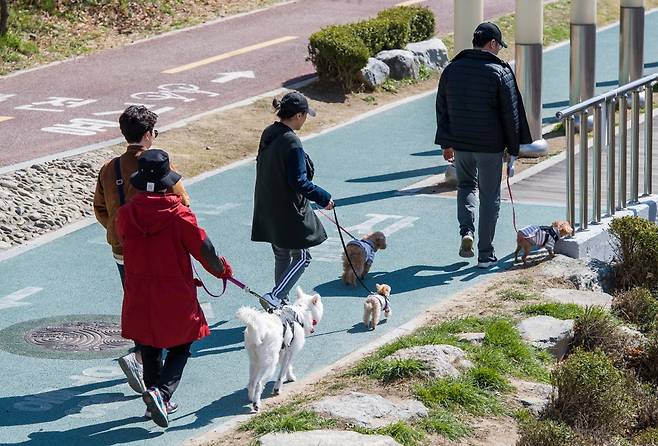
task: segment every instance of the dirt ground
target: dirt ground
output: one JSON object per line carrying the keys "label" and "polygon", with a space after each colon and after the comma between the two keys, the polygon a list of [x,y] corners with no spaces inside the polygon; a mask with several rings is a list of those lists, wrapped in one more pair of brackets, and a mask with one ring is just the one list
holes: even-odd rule
{"label": "dirt ground", "polygon": [[[424,316],[424,325],[434,325],[446,320],[471,316],[485,317],[490,316],[518,317],[520,307],[541,301],[541,292],[549,287],[575,288],[573,284],[566,280],[547,279],[538,273],[539,266],[544,260],[544,254],[535,254],[529,260],[530,267],[525,268],[518,265],[460,293],[430,309]],[[386,386],[371,378],[348,376],[344,373],[364,356],[352,357],[349,362],[333,369],[319,381],[311,384],[303,384],[292,391],[277,397],[269,397],[263,401],[265,411],[289,402],[297,402],[309,400],[318,400],[325,396],[345,393],[351,391],[379,394],[386,398],[409,398],[411,388],[415,381],[409,380]],[[515,444],[518,437],[515,418],[506,415],[491,417],[467,417],[462,419],[468,423],[473,430],[472,436],[452,441],[439,435],[425,436],[431,445],[444,446],[511,446]],[[255,438],[248,432],[230,430],[217,439],[208,442],[206,446],[240,446],[253,445]],[[520,291],[532,296],[525,300],[511,300],[503,295],[501,291],[510,289]],[[504,396],[507,408],[520,408],[512,393]]]}

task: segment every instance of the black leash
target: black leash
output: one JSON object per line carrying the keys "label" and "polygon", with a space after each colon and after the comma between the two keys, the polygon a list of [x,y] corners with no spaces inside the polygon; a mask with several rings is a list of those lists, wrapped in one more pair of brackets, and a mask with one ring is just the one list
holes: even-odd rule
{"label": "black leash", "polygon": [[[334,217],[335,221],[333,222],[337,225],[339,235],[344,252],[345,255],[351,268],[354,273],[356,278],[362,287],[370,294],[376,294],[370,290],[364,283],[356,272],[355,269],[347,252],[345,243],[343,237],[341,227],[338,222],[338,219],[335,207],[333,209]],[[352,236],[355,240],[357,239]]]}

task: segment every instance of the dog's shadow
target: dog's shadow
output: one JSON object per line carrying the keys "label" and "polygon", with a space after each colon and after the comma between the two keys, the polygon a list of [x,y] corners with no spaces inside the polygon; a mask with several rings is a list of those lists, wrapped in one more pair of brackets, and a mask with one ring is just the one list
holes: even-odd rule
{"label": "dog's shadow", "polygon": [[[351,328],[347,330],[347,333],[352,334],[363,333],[372,331],[376,331],[377,330],[373,330],[368,327],[361,321],[362,322],[355,323]],[[377,326],[385,325],[387,322],[387,318],[383,318],[385,319],[381,319]]]}
{"label": "dog's shadow", "polygon": [[244,333],[245,327],[243,326],[228,328],[222,328],[228,321],[224,320],[216,323],[210,326],[211,331],[211,335],[206,337],[199,341],[192,344],[192,353],[197,357],[209,355],[214,355],[236,351],[243,350]]}
{"label": "dog's shadow", "polygon": [[[462,276],[474,272],[473,268],[463,269],[470,263],[463,261],[443,266],[415,265],[388,272],[380,271],[370,272],[364,282],[373,291],[375,283],[385,283],[391,285],[394,294],[418,290],[447,284],[457,276]],[[347,286],[338,279],[316,286],[315,290],[324,297],[353,297],[357,294],[361,294],[360,288]]]}

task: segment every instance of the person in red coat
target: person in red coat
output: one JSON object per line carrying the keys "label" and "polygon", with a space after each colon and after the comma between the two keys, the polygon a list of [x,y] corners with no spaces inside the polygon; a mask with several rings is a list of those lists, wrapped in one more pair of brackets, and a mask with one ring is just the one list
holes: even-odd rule
{"label": "person in red coat", "polygon": [[[232,276],[232,270],[225,258],[219,257],[204,230],[198,226],[194,213],[181,202],[181,197],[165,192],[180,180],[181,176],[170,169],[167,152],[151,148],[138,158],[138,170],[130,178],[132,185],[140,191],[131,201],[120,208],[117,216],[116,230],[123,246],[125,273],[125,286],[122,313],[122,336],[141,344],[144,372],[144,382],[148,390],[142,394],[147,407],[146,414],[162,427],[168,427],[168,415],[178,408],[171,398],[181,379],[183,370],[190,355],[190,347],[193,342],[211,334],[198,300],[190,255],[199,261],[208,272],[221,279]],[[163,348],[169,350],[163,365],[161,361]]]}

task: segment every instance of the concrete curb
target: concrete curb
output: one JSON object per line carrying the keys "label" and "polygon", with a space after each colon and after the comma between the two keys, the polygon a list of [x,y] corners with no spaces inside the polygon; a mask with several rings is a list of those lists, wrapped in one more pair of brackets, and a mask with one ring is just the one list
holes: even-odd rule
{"label": "concrete curb", "polygon": [[586,230],[577,232],[573,237],[562,240],[556,244],[556,248],[555,252],[561,254],[577,259],[585,257],[594,258],[604,261],[610,261],[613,257],[613,253],[610,235],[608,230],[613,219],[625,216],[638,216],[654,222],[657,222],[658,196],[654,194],[649,196],[641,197],[639,203],[629,206],[623,210],[617,211],[613,217],[608,217],[602,220],[600,224],[592,224]]}

